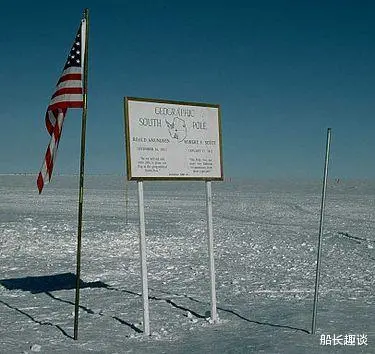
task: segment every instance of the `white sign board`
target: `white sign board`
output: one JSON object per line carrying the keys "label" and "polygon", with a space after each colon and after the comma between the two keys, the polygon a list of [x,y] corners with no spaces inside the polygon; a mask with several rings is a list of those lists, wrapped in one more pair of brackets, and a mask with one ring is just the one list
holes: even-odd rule
{"label": "white sign board", "polygon": [[219,105],[137,98],[125,97],[125,119],[127,162],[127,174],[129,180],[149,179],[223,180],[222,162],[220,109]]}

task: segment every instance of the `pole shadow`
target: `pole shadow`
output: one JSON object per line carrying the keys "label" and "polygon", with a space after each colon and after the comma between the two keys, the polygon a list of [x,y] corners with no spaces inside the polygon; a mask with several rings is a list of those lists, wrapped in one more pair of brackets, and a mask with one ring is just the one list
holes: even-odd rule
{"label": "pole shadow", "polygon": [[[236,316],[241,319],[250,323],[280,328],[291,329],[289,330],[299,331],[307,334],[311,334],[308,330],[301,328],[285,325],[275,324],[267,322],[263,322],[255,320],[252,320],[245,317],[233,310],[228,309],[217,305],[217,309],[231,314]],[[180,297],[183,297],[195,302],[199,303],[208,304],[185,294],[178,294],[154,289],[150,289],[150,290],[157,291],[167,294]],[[195,313],[190,310],[189,311],[193,314]]]}
{"label": "pole shadow", "polygon": [[[163,301],[169,304],[173,307],[187,312],[188,311],[193,315],[198,318],[204,319],[207,317],[204,315],[200,314],[197,312],[186,307],[184,307],[171,300],[170,298],[164,298],[150,295],[147,297],[151,300],[159,301]],[[123,292],[134,295],[140,297],[142,296],[142,294],[127,290],[123,289],[118,289],[110,286],[106,289],[111,290]],[[149,289],[152,290],[154,289]]]}
{"label": "pole shadow", "polygon": [[311,334],[310,333],[309,331],[304,329],[286,325],[273,324],[273,323],[257,321],[255,320],[251,320],[247,318],[232,310],[227,309],[218,306],[217,308],[225,312],[230,313],[236,316],[245,321],[256,324],[274,327],[281,328],[289,329],[291,330],[303,332],[307,334]]}
{"label": "pole shadow", "polygon": [[[132,323],[126,321],[116,316],[112,316],[110,317],[121,323],[126,325],[136,332],[139,333],[143,333],[143,330],[142,330],[137,327]],[[47,295],[53,299],[62,302],[73,305],[74,307],[75,303],[74,302],[67,300],[65,300],[55,296],[48,292],[46,292]],[[79,305],[79,308],[90,314],[98,315],[100,316],[104,316],[104,314],[100,312],[95,312],[92,310],[82,305]],[[110,289],[110,286],[106,286],[107,289]]]}
{"label": "pole shadow", "polygon": [[45,325],[54,327],[58,329],[63,335],[69,338],[73,339],[73,336],[70,335],[60,326],[47,321],[40,321],[36,319],[29,314],[9,304],[4,301],[0,300],[0,304],[1,303],[7,307],[18,312],[27,317],[35,323],[36,323],[43,326]]}
{"label": "pole shadow", "polygon": [[[64,273],[47,276],[41,276],[18,278],[0,280],[0,284],[9,290],[17,290],[28,291],[33,294],[44,293],[54,300],[66,303],[74,306],[74,302],[62,299],[52,294],[51,292],[61,290],[70,290],[75,289],[76,277],[74,273]],[[164,301],[173,307],[190,313],[197,318],[205,319],[207,316],[191,309],[188,307],[180,305],[169,297],[172,296],[189,299],[190,301],[202,304],[209,304],[185,294],[178,294],[150,288],[151,291],[157,291],[171,296],[168,297],[160,297],[149,295],[149,300]],[[217,309],[231,314],[247,322],[262,325],[293,330],[303,332],[309,334],[310,332],[304,329],[291,326],[259,321],[247,318],[233,310],[218,306]],[[80,279],[80,288],[104,288],[113,291],[119,291],[139,297],[143,294],[124,289],[118,289],[100,281],[90,282],[85,282]],[[74,338],[58,325],[49,322],[37,320],[27,313],[5,302],[0,300],[0,302],[9,308],[14,310],[26,316],[34,322],[43,325],[55,326],[62,334],[69,338]],[[110,316],[115,320],[129,327],[137,333],[143,333],[143,330],[139,328],[135,325],[124,320],[116,316]],[[90,308],[80,305],[80,309],[90,314],[95,314],[103,317],[104,313],[96,313]]]}
{"label": "pole shadow", "polygon": [[130,323],[116,316],[112,316],[112,318],[116,320],[122,324],[126,325],[128,326],[136,332],[139,333],[143,333],[143,330],[142,330],[137,327],[132,323]]}

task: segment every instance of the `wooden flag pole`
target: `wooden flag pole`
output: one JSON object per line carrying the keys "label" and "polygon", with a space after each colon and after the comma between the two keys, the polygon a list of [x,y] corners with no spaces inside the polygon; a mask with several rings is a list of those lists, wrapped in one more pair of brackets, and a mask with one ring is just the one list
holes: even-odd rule
{"label": "wooden flag pole", "polygon": [[315,334],[316,328],[316,324],[317,304],[318,300],[319,280],[320,276],[321,254],[322,237],[323,231],[324,211],[325,207],[326,191],[328,171],[329,156],[330,150],[331,132],[331,128],[327,128],[327,132],[326,149],[323,182],[322,194],[321,203],[320,222],[318,242],[317,262],[316,267],[316,271],[315,288],[313,309],[312,322],[312,329],[311,334]]}
{"label": "wooden flag pole", "polygon": [[75,300],[74,323],[74,340],[78,340],[78,328],[79,306],[80,281],[81,261],[82,218],[83,210],[83,196],[84,174],[85,147],[86,131],[87,103],[87,94],[88,60],[88,36],[89,12],[86,8],[84,12],[85,26],[85,47],[84,57],[83,98],[82,124],[81,135],[81,152],[80,163],[79,186],[79,196],[78,219],[77,249],[76,268],[76,283]]}

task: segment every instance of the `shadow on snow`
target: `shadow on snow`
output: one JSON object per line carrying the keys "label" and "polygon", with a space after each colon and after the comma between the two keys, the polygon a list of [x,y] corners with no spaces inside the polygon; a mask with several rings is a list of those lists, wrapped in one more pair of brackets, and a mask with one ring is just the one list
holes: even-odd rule
{"label": "shadow on snow", "polygon": [[[75,289],[76,285],[76,276],[72,273],[61,273],[63,274],[58,274],[46,276],[34,276],[30,277],[18,278],[6,279],[0,280],[0,284],[9,290],[17,290],[28,291],[34,294],[62,290],[68,290]],[[104,283],[100,281],[92,282],[85,282],[80,279],[80,289],[87,288],[106,288],[109,286]]]}
{"label": "shadow on snow", "polygon": [[[76,276],[72,273],[61,273],[63,274],[58,274],[46,276],[37,276],[18,278],[4,279],[0,280],[0,284],[9,290],[15,290],[28,291],[34,294],[44,293],[51,298],[55,300],[75,306],[74,302],[60,298],[52,294],[51,291],[68,290],[76,289]],[[9,308],[14,310],[26,316],[34,322],[40,325],[46,325],[53,326],[62,332],[65,336],[73,339],[73,336],[70,335],[58,325],[56,325],[50,322],[40,321],[36,319],[24,311],[1,300],[0,302]],[[80,289],[89,288],[104,288],[109,289],[110,287],[106,284],[100,281],[90,282],[85,282],[80,279]],[[133,324],[112,315],[112,318],[129,327],[138,333],[144,332],[138,328]],[[96,314],[93,310],[79,304],[79,308],[90,314]],[[97,315],[103,316],[102,312]]]}
{"label": "shadow on snow", "polygon": [[24,311],[17,308],[1,300],[0,299],[0,303],[1,303],[7,307],[18,312],[27,317],[35,323],[39,324],[40,325],[45,325],[52,326],[58,329],[63,334],[67,337],[73,339],[73,336],[70,335],[60,326],[47,321],[40,321],[36,319],[29,314]]}
{"label": "shadow on snow", "polygon": [[[72,273],[63,273],[47,276],[37,276],[20,278],[4,279],[0,280],[0,284],[9,290],[17,290],[28,291],[33,294],[44,293],[51,298],[57,301],[63,302],[75,306],[74,302],[60,298],[52,294],[51,291],[68,290],[76,289],[76,276]],[[225,312],[230,313],[243,320],[252,323],[293,330],[309,333],[307,330],[290,326],[257,321],[249,319],[232,310],[218,306],[217,309]],[[89,288],[103,288],[114,291],[118,291],[141,297],[141,293],[115,288],[100,281],[90,282],[85,282],[80,279],[80,289]],[[164,301],[175,308],[191,313],[195,317],[203,319],[208,316],[199,313],[188,308],[178,304],[169,297],[159,297],[149,295],[149,300]],[[34,322],[43,325],[53,326],[68,338],[74,338],[58,325],[49,322],[37,320],[29,314],[1,300],[0,303],[26,316]],[[137,333],[143,333],[143,331],[135,325],[124,320],[116,316],[110,316],[115,320],[129,327]],[[191,301],[198,303],[205,303],[187,295],[174,294],[158,290],[158,291],[169,295],[187,298]],[[80,305],[80,309],[90,314],[94,314],[104,316],[104,313],[96,313],[92,310],[84,306]],[[155,291],[155,289],[149,289]]]}
{"label": "shadow on snow", "polygon": [[[275,324],[267,322],[262,322],[254,320],[249,319],[241,315],[235,311],[233,310],[224,308],[220,306],[217,306],[217,309],[225,312],[230,313],[245,321],[252,323],[274,327],[290,329],[292,330],[299,331],[309,334],[310,334],[310,332],[304,329],[290,326],[286,325]],[[160,292],[180,297],[184,297],[192,301],[199,303],[205,303],[192,297],[187,295],[175,294],[170,293],[158,290]],[[190,310],[189,310],[193,315],[197,315],[195,313]],[[206,316],[202,316],[198,315],[197,317],[203,318]],[[185,308],[179,307],[180,308],[184,309]]]}

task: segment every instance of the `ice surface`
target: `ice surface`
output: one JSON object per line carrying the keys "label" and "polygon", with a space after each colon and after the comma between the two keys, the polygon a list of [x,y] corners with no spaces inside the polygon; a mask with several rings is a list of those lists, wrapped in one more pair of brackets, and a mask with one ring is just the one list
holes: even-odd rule
{"label": "ice surface", "polygon": [[[322,251],[322,263],[316,336],[310,334],[313,301],[321,187],[321,181],[238,181],[213,183],[213,204],[216,278],[219,324],[210,324],[209,316],[210,304],[206,225],[205,186],[203,182],[144,182],[148,276],[150,292],[150,315],[152,336],[146,339],[142,333],[142,306],[138,232],[138,208],[136,183],[112,176],[87,176],[85,184],[79,334],[79,341],[73,341],[74,283],[76,252],[78,181],[76,177],[56,176],[39,197],[35,184],[35,176],[0,176],[0,240],[1,244],[0,311],[0,353],[20,353],[38,351],[48,353],[92,352],[113,353],[315,353],[338,349],[345,352],[375,352],[374,270],[375,266],[375,181],[330,181],[328,187]],[[320,345],[320,334],[367,334],[368,345],[334,348]]]}

